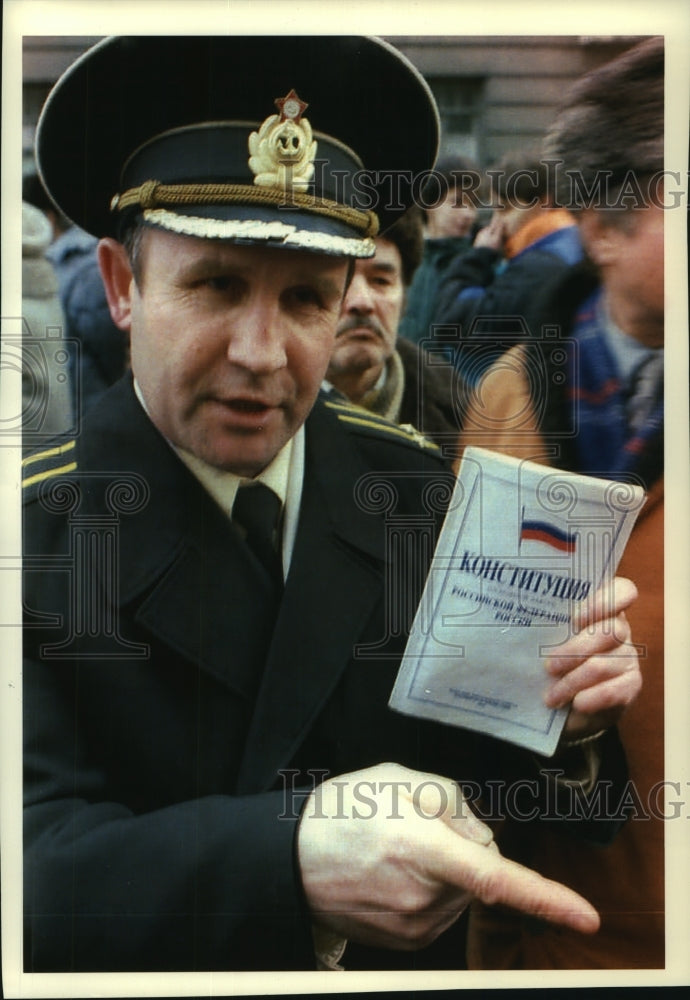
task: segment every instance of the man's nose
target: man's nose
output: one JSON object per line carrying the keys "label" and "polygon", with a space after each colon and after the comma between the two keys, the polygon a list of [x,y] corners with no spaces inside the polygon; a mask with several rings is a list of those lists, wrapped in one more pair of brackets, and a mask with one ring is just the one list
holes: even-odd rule
{"label": "man's nose", "polygon": [[256,374],[268,374],[285,367],[287,361],[286,346],[286,331],[277,306],[258,298],[246,305],[239,315],[234,315],[228,327],[226,355],[231,364],[247,369]]}
{"label": "man's nose", "polygon": [[347,314],[353,313],[366,314],[372,313],[374,309],[374,300],[371,287],[365,277],[359,274],[354,274],[343,303],[343,311]]}

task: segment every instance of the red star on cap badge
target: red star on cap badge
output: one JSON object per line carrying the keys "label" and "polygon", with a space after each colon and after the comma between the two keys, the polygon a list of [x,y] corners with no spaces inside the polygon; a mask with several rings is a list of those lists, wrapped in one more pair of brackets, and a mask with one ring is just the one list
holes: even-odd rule
{"label": "red star on cap badge", "polygon": [[309,105],[302,101],[293,88],[285,97],[276,99],[274,102],[280,113],[281,121],[288,119],[297,123]]}

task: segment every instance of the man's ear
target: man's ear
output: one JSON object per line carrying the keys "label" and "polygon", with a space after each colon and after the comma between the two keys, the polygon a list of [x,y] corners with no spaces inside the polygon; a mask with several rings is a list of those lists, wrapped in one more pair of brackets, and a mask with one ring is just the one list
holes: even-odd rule
{"label": "man's ear", "polygon": [[114,323],[122,331],[129,332],[131,324],[131,298],[134,285],[134,279],[125,249],[122,244],[111,238],[104,238],[99,242],[97,250],[99,267],[103,282],[110,313]]}
{"label": "man's ear", "polygon": [[616,260],[620,252],[622,233],[620,227],[611,224],[610,219],[605,218],[601,211],[590,208],[581,211],[578,222],[582,241],[588,256],[597,267],[605,267]]}

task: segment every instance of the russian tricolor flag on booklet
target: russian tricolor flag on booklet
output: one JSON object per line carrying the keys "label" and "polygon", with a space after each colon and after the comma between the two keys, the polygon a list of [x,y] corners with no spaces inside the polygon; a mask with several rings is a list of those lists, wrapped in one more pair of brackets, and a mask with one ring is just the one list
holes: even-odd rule
{"label": "russian tricolor flag on booklet", "polygon": [[526,540],[538,541],[548,545],[563,553],[570,554],[575,552],[576,544],[576,534],[570,533],[558,526],[543,519],[527,518],[523,513],[520,536],[520,544]]}

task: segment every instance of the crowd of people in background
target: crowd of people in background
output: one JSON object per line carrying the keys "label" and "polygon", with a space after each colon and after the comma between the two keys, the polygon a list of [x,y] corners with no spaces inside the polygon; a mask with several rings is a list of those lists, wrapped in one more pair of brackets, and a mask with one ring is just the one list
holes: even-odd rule
{"label": "crowd of people in background", "polygon": [[[582,192],[605,177],[609,193],[620,191],[631,171],[646,182],[663,172],[663,43],[653,38],[579,80],[538,148],[518,150],[483,168],[469,159],[449,156],[438,161],[423,202],[375,238],[375,256],[355,261],[340,309],[335,344],[320,394],[335,407],[359,407],[372,422],[390,421],[445,447],[458,462],[466,445],[478,445],[564,469],[644,486],[649,498],[629,544],[622,572],[637,583],[641,595],[629,618],[642,646],[643,694],[622,718],[620,729],[636,793],[643,796],[663,780],[663,367],[664,345],[663,212],[654,202],[610,209],[554,192],[545,163],[556,158],[586,179]],[[595,903],[603,923],[598,935],[580,935],[514,912],[472,904],[468,933],[469,968],[661,968],[664,964],[664,862],[662,821],[637,821],[633,815],[611,846],[590,845],[559,836],[546,825],[506,821],[494,834],[503,854],[571,886]],[[113,322],[98,268],[95,239],[61,216],[34,176],[26,179],[23,197],[24,302],[27,344],[63,333],[68,364],[49,372],[42,388],[26,374],[25,412],[45,392],[44,437],[73,429],[98,397],[129,369],[128,337]],[[544,331],[557,330],[558,359]],[[481,177],[481,205],[476,186],[462,181],[468,176]]]}

